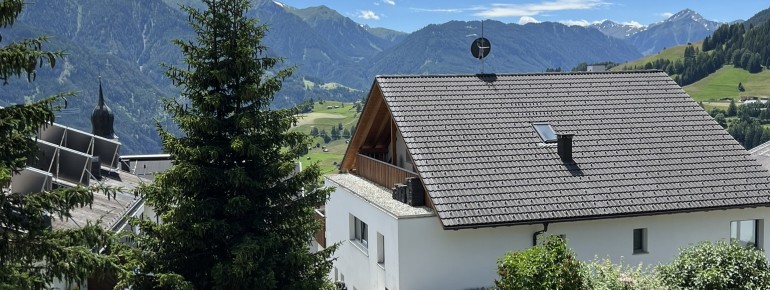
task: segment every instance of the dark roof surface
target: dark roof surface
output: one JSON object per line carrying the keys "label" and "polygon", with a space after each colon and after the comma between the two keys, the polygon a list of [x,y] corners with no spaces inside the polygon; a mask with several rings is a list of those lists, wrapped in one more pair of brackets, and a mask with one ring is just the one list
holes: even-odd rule
{"label": "dark roof surface", "polygon": [[[666,213],[724,208],[770,205],[770,173],[763,168],[665,73],[657,71],[629,72],[517,74],[501,75],[379,76],[376,81],[405,141],[444,227],[455,228]],[[558,157],[556,146],[544,144],[531,124],[537,122],[549,122],[557,133],[573,133],[573,165],[566,164]]]}
{"label": "dark roof surface", "polygon": [[770,170],[770,142],[766,142],[755,147],[749,150],[749,152],[752,156],[756,158],[759,163],[766,168]]}

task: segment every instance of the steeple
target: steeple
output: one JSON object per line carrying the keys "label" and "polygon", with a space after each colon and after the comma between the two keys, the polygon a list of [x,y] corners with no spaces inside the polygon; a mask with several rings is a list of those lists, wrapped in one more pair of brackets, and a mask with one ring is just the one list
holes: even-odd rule
{"label": "steeple", "polygon": [[114,139],[114,130],[113,126],[114,120],[114,114],[106,104],[104,99],[102,87],[101,77],[99,77],[99,89],[98,104],[94,109],[91,117],[92,127],[92,134],[103,137],[109,139]]}

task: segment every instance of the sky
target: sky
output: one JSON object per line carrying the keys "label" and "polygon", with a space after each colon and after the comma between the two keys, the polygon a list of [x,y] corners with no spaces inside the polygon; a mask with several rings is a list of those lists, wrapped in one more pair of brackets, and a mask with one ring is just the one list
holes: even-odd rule
{"label": "sky", "polygon": [[441,24],[451,20],[472,21],[491,19],[507,23],[550,22],[559,22],[569,25],[584,25],[605,20],[610,20],[620,23],[640,25],[647,25],[664,20],[679,11],[689,8],[699,13],[706,19],[723,22],[748,19],[756,13],[770,6],[770,2],[763,0],[739,0],[735,1],[715,0],[529,0],[506,1],[502,0],[480,0],[474,1],[442,0],[301,0],[277,0],[290,6],[301,8],[324,5],[331,8],[361,24],[365,24],[374,27],[382,27],[410,33],[420,29],[430,24]]}

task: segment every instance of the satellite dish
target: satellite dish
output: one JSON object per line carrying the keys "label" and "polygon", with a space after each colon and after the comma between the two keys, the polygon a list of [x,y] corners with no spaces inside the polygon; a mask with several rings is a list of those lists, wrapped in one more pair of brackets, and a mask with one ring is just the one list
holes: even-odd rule
{"label": "satellite dish", "polygon": [[474,40],[471,46],[471,52],[474,57],[481,60],[482,59],[488,55],[491,49],[491,44],[489,40],[483,37],[481,37]]}

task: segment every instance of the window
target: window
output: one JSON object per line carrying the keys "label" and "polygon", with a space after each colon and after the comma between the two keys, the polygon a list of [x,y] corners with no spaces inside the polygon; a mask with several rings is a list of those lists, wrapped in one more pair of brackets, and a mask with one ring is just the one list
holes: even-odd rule
{"label": "window", "polygon": [[738,221],[731,221],[730,225],[731,241],[737,241],[739,244],[752,247],[761,248],[761,243],[760,241],[762,224],[762,220],[742,220]]}
{"label": "window", "polygon": [[356,217],[353,217],[354,221],[354,234],[353,239],[357,241],[362,245],[365,247],[368,247],[368,229],[367,224],[362,221]]}
{"label": "window", "polygon": [[384,264],[385,260],[384,251],[384,238],[383,234],[377,233],[377,253],[378,263],[380,264]]}
{"label": "window", "polygon": [[548,143],[554,143],[557,141],[557,137],[555,132],[554,130],[549,123],[532,123],[533,126],[543,141],[543,142]]}
{"label": "window", "polygon": [[648,253],[647,250],[647,229],[645,228],[633,229],[633,254],[644,254]]}

